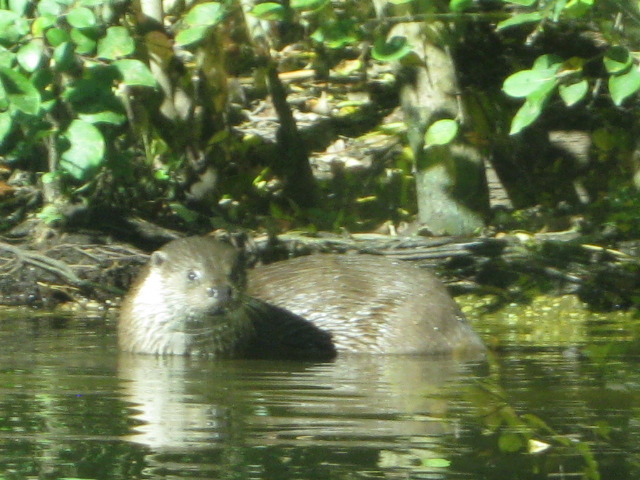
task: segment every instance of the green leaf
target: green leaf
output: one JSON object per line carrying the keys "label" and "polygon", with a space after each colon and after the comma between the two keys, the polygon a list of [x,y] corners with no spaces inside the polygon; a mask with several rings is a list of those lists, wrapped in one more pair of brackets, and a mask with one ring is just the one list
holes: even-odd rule
{"label": "green leaf", "polygon": [[330,3],[330,0],[291,0],[290,7],[297,10],[317,10],[324,7]]}
{"label": "green leaf", "polygon": [[594,0],[569,0],[566,5],[563,11],[569,18],[578,18],[582,17],[591,12],[592,8],[594,4]]}
{"label": "green leaf", "polygon": [[386,41],[382,38],[378,38],[375,42],[372,51],[372,56],[375,60],[389,62],[399,60],[413,51],[412,47],[408,44],[406,36],[395,36]]}
{"label": "green leaf", "polygon": [[526,446],[521,435],[514,433],[507,432],[502,434],[501,434],[498,440],[498,445],[501,452],[508,453],[513,453],[521,450]]}
{"label": "green leaf", "polygon": [[70,41],[70,36],[68,32],[59,28],[52,28],[47,31],[45,35],[47,40],[51,46],[56,47],[63,43]]}
{"label": "green leaf", "polygon": [[449,7],[450,11],[457,12],[461,12],[466,10],[470,7],[475,3],[474,0],[450,0]]}
{"label": "green leaf", "polygon": [[0,47],[0,67],[6,67],[10,68],[14,66],[15,58],[15,53],[1,46]]}
{"label": "green leaf", "polygon": [[540,70],[525,70],[517,72],[505,79],[502,90],[508,95],[515,98],[521,98],[526,97],[535,91],[550,83],[555,85],[557,68],[555,68]]}
{"label": "green leaf", "polygon": [[18,42],[30,32],[30,26],[26,17],[22,17],[8,10],[0,10],[0,41],[13,44]]}
{"label": "green leaf", "polygon": [[40,94],[27,78],[14,69],[4,67],[0,67],[0,76],[9,104],[12,109],[20,111],[29,115],[37,115],[40,109]]}
{"label": "green leaf", "polygon": [[[111,3],[113,3],[112,0],[80,0],[75,2],[77,5],[87,7],[94,7],[103,6],[101,7],[107,6]],[[70,3],[74,3],[73,1]]]}
{"label": "green leaf", "polygon": [[72,40],[76,45],[76,52],[82,55],[94,53],[96,46],[96,41],[90,36],[85,32],[79,29],[73,28],[70,35]]}
{"label": "green leaf", "polygon": [[339,20],[341,21],[328,22],[324,24],[310,35],[311,38],[317,42],[323,44],[329,48],[336,49],[344,47],[357,41],[357,38],[354,33],[354,23],[350,20]]}
{"label": "green leaf", "polygon": [[105,142],[101,132],[94,126],[81,120],[75,119],[61,137],[65,138],[70,144],[70,148],[63,152],[61,156],[60,167],[65,171],[78,180],[85,180],[90,177],[102,163],[104,159],[105,146]]}
{"label": "green leaf", "polygon": [[45,15],[51,15],[57,17],[61,15],[63,11],[63,7],[61,3],[54,0],[40,0],[37,4],[37,9],[40,14]]}
{"label": "green leaf", "polygon": [[515,135],[534,122],[540,115],[543,106],[536,102],[531,102],[527,100],[521,107],[515,115],[511,124],[510,135]]}
{"label": "green leaf", "polygon": [[620,106],[624,101],[627,98],[640,90],[640,73],[636,67],[633,67],[627,72],[621,75],[613,76],[609,77],[609,90],[613,101],[616,106]]}
{"label": "green leaf", "polygon": [[97,46],[97,56],[105,59],[112,60],[132,54],[135,50],[135,42],[125,27],[114,26],[108,28],[104,37],[99,40]]}
{"label": "green leaf", "polygon": [[199,4],[192,8],[187,14],[184,19],[185,23],[191,27],[204,26],[213,26],[218,24],[223,19],[225,12],[222,4],[215,2],[208,2]]}
{"label": "green leaf", "polygon": [[74,58],[74,50],[73,45],[69,42],[64,42],[57,46],[54,50],[53,54],[54,66],[56,70],[61,71],[65,71],[73,64]]}
{"label": "green leaf", "polygon": [[562,58],[556,55],[552,54],[545,54],[540,56],[535,60],[531,70],[538,70],[555,69],[556,72],[562,66],[563,62]]}
{"label": "green leaf", "polygon": [[180,217],[184,221],[188,223],[194,223],[197,219],[199,215],[195,211],[191,210],[180,203],[175,202],[168,204],[173,213]]}
{"label": "green leaf", "polygon": [[23,16],[26,12],[27,7],[29,3],[29,0],[9,0],[8,3],[9,9],[15,13],[21,16]]}
{"label": "green leaf", "polygon": [[125,123],[127,119],[125,115],[121,113],[112,111],[102,111],[102,112],[79,114],[79,118],[84,121],[91,124],[100,124],[121,125]]}
{"label": "green leaf", "polygon": [[124,59],[113,62],[113,64],[122,75],[123,83],[132,86],[137,86],[156,87],[157,83],[155,78],[147,66],[141,61],[133,59]]}
{"label": "green leaf", "polygon": [[[57,206],[49,204],[43,207],[43,208],[36,216],[41,220],[47,225],[54,225],[65,218],[64,214],[60,212]],[[56,177],[55,172],[48,172],[43,179],[44,183],[52,182]]]}
{"label": "green leaf", "polygon": [[0,81],[0,111],[6,111],[8,110],[10,106],[10,102],[8,93],[6,90],[2,81]]}
{"label": "green leaf", "polygon": [[31,29],[31,31],[34,37],[42,37],[46,31],[55,25],[56,19],[55,17],[48,15],[42,15],[34,20]]}
{"label": "green leaf", "polygon": [[509,1],[504,3],[509,3],[524,6],[531,6],[535,4],[537,0],[507,0]]}
{"label": "green leaf", "polygon": [[445,468],[450,467],[451,461],[446,459],[440,458],[422,458],[421,461],[421,466],[429,468]]}
{"label": "green leaf", "polygon": [[611,75],[619,74],[627,70],[633,63],[632,57],[627,49],[621,46],[614,46],[607,50],[604,57],[603,62],[608,73]]}
{"label": "green leaf", "polygon": [[203,40],[206,36],[208,32],[209,28],[208,26],[200,26],[196,27],[188,28],[179,32],[175,39],[176,44],[183,47],[193,45]]}
{"label": "green leaf", "polygon": [[94,13],[89,9],[85,7],[77,7],[69,11],[66,16],[68,22],[71,26],[79,29],[90,28],[95,26],[97,22]]}
{"label": "green leaf", "polygon": [[395,5],[401,5],[413,2],[414,0],[389,0],[388,3]]}
{"label": "green leaf", "polygon": [[575,83],[568,85],[561,84],[559,87],[559,93],[562,99],[567,106],[573,106],[585,97],[588,91],[589,85],[587,79],[583,79]]}
{"label": "green leaf", "polygon": [[13,119],[10,113],[8,112],[0,112],[0,147],[3,146],[4,142],[11,131],[13,123]]}
{"label": "green leaf", "polygon": [[457,135],[459,127],[457,121],[450,119],[443,119],[435,122],[429,127],[425,134],[424,139],[425,148],[435,145],[445,145],[450,143]]}
{"label": "green leaf", "polygon": [[31,73],[35,71],[40,65],[43,58],[44,50],[42,39],[34,39],[22,46],[18,51],[16,55],[17,60],[24,70]]}
{"label": "green leaf", "polygon": [[506,29],[510,27],[517,26],[529,23],[536,23],[541,21],[544,17],[541,12],[532,12],[526,13],[517,14],[510,18],[502,21],[497,24],[496,29],[498,31]]}
{"label": "green leaf", "polygon": [[283,20],[286,16],[286,10],[284,6],[280,4],[272,2],[267,2],[256,5],[250,12],[255,16],[263,20],[278,21]]}
{"label": "green leaf", "polygon": [[86,112],[86,108],[90,106],[94,109],[90,112],[102,111],[106,108],[95,109],[96,104],[101,103],[109,105],[106,109],[114,110],[116,105],[122,104],[114,97],[113,86],[116,82],[121,81],[122,75],[114,65],[97,65],[86,69],[82,77],[68,83],[61,95],[63,99],[73,104],[76,110]]}

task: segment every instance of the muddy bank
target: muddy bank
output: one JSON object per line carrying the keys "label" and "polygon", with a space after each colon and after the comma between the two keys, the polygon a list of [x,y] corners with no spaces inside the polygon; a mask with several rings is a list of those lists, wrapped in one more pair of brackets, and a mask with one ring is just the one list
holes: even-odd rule
{"label": "muddy bank", "polygon": [[[495,295],[505,303],[524,301],[541,292],[556,294],[576,294],[593,309],[615,309],[635,306],[634,300],[640,297],[640,262],[635,254],[637,241],[604,248],[568,231],[563,234],[533,235],[519,235],[465,239],[456,238],[398,237],[374,234],[357,234],[346,236],[327,234],[285,234],[276,239],[260,236],[244,240],[250,262],[271,261],[314,252],[363,253],[377,254],[414,262],[437,270],[455,294],[470,292]],[[115,241],[109,235],[63,234],[38,242],[0,237],[0,305],[53,308],[63,303],[91,300],[111,304],[118,301],[151,251],[173,236],[165,232],[149,241],[148,248]]]}

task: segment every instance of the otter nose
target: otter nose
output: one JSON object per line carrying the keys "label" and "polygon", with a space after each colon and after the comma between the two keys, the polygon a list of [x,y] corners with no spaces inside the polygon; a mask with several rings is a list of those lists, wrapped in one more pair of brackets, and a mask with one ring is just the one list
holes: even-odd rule
{"label": "otter nose", "polygon": [[221,286],[209,287],[207,290],[207,295],[212,298],[216,299],[220,303],[226,303],[232,300],[233,296],[233,290],[231,286],[227,285],[223,285]]}

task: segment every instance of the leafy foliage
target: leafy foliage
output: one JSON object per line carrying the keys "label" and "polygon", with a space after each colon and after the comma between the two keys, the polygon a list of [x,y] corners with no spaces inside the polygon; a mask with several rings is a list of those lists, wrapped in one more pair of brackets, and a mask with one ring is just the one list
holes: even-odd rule
{"label": "leafy foliage", "polygon": [[[34,4],[24,1],[5,2],[0,9],[0,153],[8,163],[26,165],[34,176],[59,185],[58,193],[67,198],[77,195],[137,198],[146,200],[135,205],[154,203],[159,196],[169,211],[184,213],[181,170],[194,147],[198,156],[208,149],[221,151],[222,172],[228,166],[224,163],[247,154],[251,140],[237,139],[226,130],[228,100],[227,69],[248,74],[260,64],[261,53],[251,43],[244,24],[251,16],[274,28],[267,30],[274,52],[290,43],[305,49],[295,65],[312,65],[321,77],[345,59],[358,59],[351,71],[364,72],[372,62],[408,65],[415,61],[414,48],[401,33],[388,34],[399,21],[447,21],[453,26],[483,21],[512,44],[520,40],[538,57],[524,66],[511,57],[510,71],[501,78],[503,94],[523,102],[511,121],[511,135],[529,129],[556,100],[570,108],[605,98],[616,108],[632,107],[640,87],[638,60],[633,48],[636,29],[610,21],[623,12],[638,20],[637,6],[587,0],[507,1],[485,17],[475,1],[453,0],[444,3],[403,0],[389,1],[387,20],[379,20],[370,2],[340,2],[328,0],[293,0],[289,2],[242,3],[226,0],[172,6],[171,17],[156,28],[145,24],[137,6],[121,0],[42,0]],[[258,188],[264,182],[274,184],[269,167],[243,165],[238,169],[251,178],[223,180],[219,198],[231,218],[242,218],[241,209],[256,205],[246,199],[253,196],[268,202],[278,194]],[[590,34],[599,53],[595,55],[562,55],[537,43],[546,30],[569,28]],[[434,123],[425,134],[425,148],[449,143],[460,136],[458,120],[444,119]],[[179,91],[192,102],[172,118],[163,115],[167,91]],[[352,212],[338,210],[327,200],[331,226],[340,227],[344,218],[358,224]],[[266,208],[288,220],[293,211],[281,201]],[[353,188],[361,207],[374,195],[385,198],[380,188],[374,194]],[[402,198],[408,201],[406,178],[411,169],[401,158]],[[162,86],[153,58],[173,84]],[[459,39],[451,28],[449,40],[452,48]],[[305,212],[306,218],[323,216]],[[235,52],[226,60],[226,51]],[[397,208],[407,212],[407,204]],[[188,211],[182,218],[193,217]]]}
{"label": "leafy foliage", "polygon": [[[557,91],[567,107],[574,106],[586,98],[590,90],[598,94],[599,77],[590,78],[586,68],[594,63],[601,63],[609,76],[608,87],[611,99],[616,106],[621,106],[623,102],[640,91],[640,73],[638,69],[638,62],[634,59],[630,48],[619,43],[622,37],[616,29],[610,29],[604,7],[599,11],[594,0],[554,1],[543,7],[535,1],[513,1],[503,0],[506,5],[525,7],[529,9],[515,9],[516,13],[509,18],[498,23],[497,30],[504,31],[518,27],[528,27],[532,29],[533,38],[549,23],[583,22],[585,30],[589,29],[589,23],[595,19],[599,24],[598,34],[602,34],[610,46],[603,54],[594,58],[585,58],[575,57],[564,59],[555,56],[545,55],[538,58],[530,70],[522,70],[514,73],[504,80],[503,89],[506,94],[516,98],[525,98],[525,102],[515,116],[511,125],[511,134],[517,134],[537,120],[551,97]],[[635,8],[629,5],[628,9]]]}
{"label": "leafy foliage", "polygon": [[[72,4],[50,0],[39,2],[36,9],[29,8],[27,3],[9,1],[7,10],[0,10],[0,55],[2,62],[0,69],[0,148],[6,157],[13,158],[42,154],[42,139],[50,141],[49,161],[52,171],[82,182],[91,181],[106,160],[106,144],[114,140],[113,131],[108,126],[122,126],[126,120],[124,103],[114,86],[156,88],[156,83],[145,63],[139,59],[129,58],[140,52],[129,26],[116,25],[113,10],[123,7],[118,2],[86,0]],[[56,164],[55,159],[59,155],[60,161]]]}

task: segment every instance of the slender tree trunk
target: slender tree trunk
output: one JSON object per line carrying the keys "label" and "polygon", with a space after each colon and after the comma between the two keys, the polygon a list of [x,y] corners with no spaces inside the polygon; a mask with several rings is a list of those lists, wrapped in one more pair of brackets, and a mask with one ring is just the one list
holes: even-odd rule
{"label": "slender tree trunk", "polygon": [[[417,187],[419,222],[434,235],[471,235],[485,225],[489,204],[483,157],[475,147],[464,143],[463,132],[468,126],[458,85],[454,63],[449,51],[450,41],[446,24],[435,22],[407,22],[394,25],[387,37],[404,36],[414,49],[413,62],[398,67],[398,78],[401,84],[401,102],[409,132],[409,140],[416,162],[415,172]],[[424,134],[435,121],[445,119],[456,119],[462,128],[456,140],[446,145],[424,148]],[[385,11],[385,0],[376,0],[379,14]]]}

